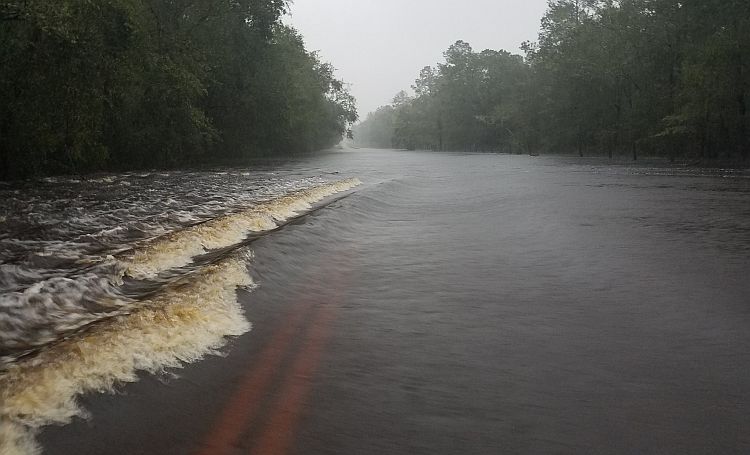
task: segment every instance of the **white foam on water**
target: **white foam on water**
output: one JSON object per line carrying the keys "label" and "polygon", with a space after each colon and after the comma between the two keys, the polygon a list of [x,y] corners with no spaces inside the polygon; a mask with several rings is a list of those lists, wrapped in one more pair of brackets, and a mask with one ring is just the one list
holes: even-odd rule
{"label": "white foam on water", "polygon": [[0,419],[0,455],[36,455],[41,454],[42,450],[35,440],[35,431],[31,430],[11,421],[4,419]]}
{"label": "white foam on water", "polygon": [[[217,354],[230,337],[246,333],[251,328],[237,299],[236,288],[254,286],[247,270],[247,256],[238,253],[187,274],[147,299],[134,301],[118,293],[125,275],[138,279],[154,278],[162,272],[191,263],[194,257],[209,251],[239,244],[251,233],[275,229],[278,224],[312,208],[317,201],[362,184],[358,179],[347,179],[293,192],[237,212],[155,238],[120,256],[105,258],[103,262],[90,264],[92,268],[76,276],[56,276],[36,282],[31,287],[0,295],[0,340],[5,349],[14,349],[0,373],[0,455],[32,455],[42,452],[34,437],[42,427],[52,424],[67,424],[75,417],[87,417],[76,400],[82,393],[111,392],[120,384],[137,381],[139,371],[157,374],[195,362],[208,355]],[[17,289],[26,278],[22,271],[8,269],[4,281],[8,287]],[[54,255],[70,254],[69,249],[61,248]]]}
{"label": "white foam on water", "polygon": [[230,336],[238,336],[251,330],[236,296],[236,288],[253,286],[247,270],[246,258],[231,257],[205,267],[175,283],[128,314],[117,316],[99,323],[85,332],[50,347],[31,358],[16,362],[0,375],[0,454],[28,455],[38,453],[39,448],[34,442],[34,435],[41,427],[51,424],[67,424],[76,416],[85,417],[86,413],[77,403],[77,396],[90,392],[111,392],[120,384],[137,381],[137,372],[143,371],[156,374],[194,362],[210,354],[217,354]]}
{"label": "white foam on water", "polygon": [[358,179],[354,178],[334,182],[295,192],[282,197],[258,204],[251,208],[156,238],[145,243],[119,258],[125,265],[128,275],[137,279],[150,279],[167,270],[189,264],[194,257],[205,253],[209,250],[226,247],[242,242],[250,232],[260,232],[274,229],[278,223],[293,217],[311,208],[313,204],[337,193],[349,190],[361,184]]}

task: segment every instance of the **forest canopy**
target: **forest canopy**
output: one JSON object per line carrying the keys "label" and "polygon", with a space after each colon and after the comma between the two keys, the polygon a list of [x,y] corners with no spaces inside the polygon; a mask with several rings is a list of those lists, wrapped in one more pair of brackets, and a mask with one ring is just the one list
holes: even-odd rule
{"label": "forest canopy", "polygon": [[637,157],[642,155],[739,162],[748,160],[750,66],[750,3],[746,0],[705,0],[690,2],[668,0],[552,0],[542,22],[538,42],[522,44],[524,56],[493,50],[475,52],[467,42],[458,41],[444,53],[445,61],[422,70],[413,87],[413,95],[401,91],[390,105],[380,108],[355,127],[355,137],[359,146],[368,147],[470,151],[540,152]]}
{"label": "forest canopy", "polygon": [[316,150],[337,144],[357,117],[355,102],[343,82],[335,78],[333,67],[306,50],[301,35],[279,21],[288,6],[286,0],[96,0],[0,0],[0,179],[20,178],[49,173],[70,173],[150,167],[171,167],[235,162],[253,156]]}

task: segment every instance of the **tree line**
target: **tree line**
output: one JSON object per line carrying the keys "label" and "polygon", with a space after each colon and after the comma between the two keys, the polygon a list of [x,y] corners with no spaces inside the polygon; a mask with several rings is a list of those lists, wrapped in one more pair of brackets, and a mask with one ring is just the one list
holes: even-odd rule
{"label": "tree line", "polygon": [[552,0],[542,20],[538,41],[522,43],[523,56],[492,50],[475,52],[468,43],[459,40],[444,53],[445,61],[434,67],[425,67],[412,87],[413,96],[401,91],[390,105],[379,108],[354,129],[359,146],[417,149],[535,153],[540,152],[637,157],[644,155],[707,161],[748,161],[750,121],[748,114],[750,79],[750,5],[747,0],[705,0],[689,2],[668,0]]}
{"label": "tree line", "polygon": [[287,0],[0,0],[0,179],[20,178],[49,173],[78,173],[101,170],[188,166],[206,163],[228,163],[254,156],[316,150],[336,144],[357,117],[355,102],[343,82],[335,78],[333,67],[306,50],[301,35],[280,21],[288,6]]}

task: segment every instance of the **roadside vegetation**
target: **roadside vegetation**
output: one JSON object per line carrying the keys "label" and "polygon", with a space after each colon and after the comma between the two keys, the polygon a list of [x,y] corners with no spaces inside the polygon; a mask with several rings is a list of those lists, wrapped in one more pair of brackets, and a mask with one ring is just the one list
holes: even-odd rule
{"label": "roadside vegetation", "polygon": [[523,56],[495,50],[474,51],[468,43],[459,40],[444,53],[445,61],[434,67],[424,67],[412,88],[414,93],[399,92],[391,105],[380,107],[355,128],[355,137],[359,146],[368,147],[469,151],[500,151],[514,153],[555,153],[636,158],[643,155],[702,161],[748,162],[750,119],[748,115],[750,82],[750,3],[746,0],[705,0],[689,2],[670,0],[552,0],[543,19],[538,42],[522,44]]}
{"label": "roadside vegetation", "polygon": [[301,35],[279,21],[288,6],[286,0],[99,0],[0,0],[0,179],[21,178],[45,174],[174,167],[235,162],[251,157],[318,150],[338,143],[357,116],[354,100],[343,82],[335,78],[332,66],[305,49]]}

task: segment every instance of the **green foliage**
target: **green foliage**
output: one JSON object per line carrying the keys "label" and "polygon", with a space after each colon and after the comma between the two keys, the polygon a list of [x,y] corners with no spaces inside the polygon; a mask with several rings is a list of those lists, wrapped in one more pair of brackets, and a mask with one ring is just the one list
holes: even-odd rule
{"label": "green foliage", "polygon": [[458,41],[445,52],[446,61],[435,68],[424,67],[412,88],[417,96],[411,97],[404,91],[395,97],[392,105],[380,109],[365,121],[355,127],[355,140],[362,146],[390,146],[409,149],[452,150],[490,150],[499,148],[508,151],[524,146],[525,134],[524,126],[514,114],[525,102],[524,98],[528,90],[526,86],[530,70],[521,57],[502,51],[484,51],[476,54],[467,42]]}
{"label": "green foliage", "polygon": [[363,147],[374,148],[390,148],[394,147],[393,141],[394,135],[394,127],[393,106],[384,106],[379,108],[374,112],[369,113],[365,121],[358,126],[356,130],[355,137],[357,144]]}
{"label": "green foliage", "polygon": [[288,3],[284,0],[202,0],[96,0],[8,0],[0,2],[0,179],[19,178],[48,173],[78,173],[98,170],[180,166],[234,161],[254,155],[315,150],[336,144],[357,117],[354,101],[343,83],[333,77],[333,68],[305,50],[300,34],[279,23]]}
{"label": "green foliage", "polygon": [[[525,57],[489,50],[477,53],[461,40],[446,50],[444,63],[423,69],[413,88],[416,97],[396,103],[356,127],[354,132],[366,132],[366,137],[379,137],[377,143],[409,148],[567,153],[636,157],[645,154],[696,159],[741,161],[748,159],[750,120],[748,112],[750,80],[750,3],[743,0],[712,0],[697,2],[680,2],[673,0],[552,0],[542,22],[538,43],[523,43]],[[392,141],[382,139],[390,130]]]}

